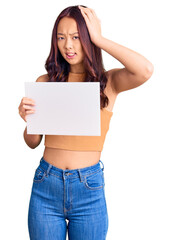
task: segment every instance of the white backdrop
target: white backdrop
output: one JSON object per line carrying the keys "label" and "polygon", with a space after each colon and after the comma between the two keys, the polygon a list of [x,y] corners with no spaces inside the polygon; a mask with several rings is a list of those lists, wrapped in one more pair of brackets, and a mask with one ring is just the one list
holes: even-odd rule
{"label": "white backdrop", "polygon": [[[172,38],[170,32],[172,20],[170,6],[170,0],[158,1],[150,0],[138,1],[134,0],[106,1],[99,2],[87,1],[39,1],[25,1],[17,0],[4,2],[0,9],[1,39],[0,49],[1,83],[1,122],[0,126],[1,134],[1,160],[0,165],[1,188],[0,216],[1,224],[0,239],[6,240],[10,239],[29,240],[27,225],[27,216],[33,176],[42,156],[44,147],[43,140],[39,147],[34,150],[27,147],[23,139],[23,134],[25,123],[18,114],[18,106],[24,94],[24,81],[35,81],[38,76],[46,73],[44,66],[45,61],[49,53],[52,29],[56,18],[62,10],[68,6],[82,4],[94,9],[97,15],[101,19],[102,35],[141,54],[154,64],[154,72],[151,78],[140,87],[124,92],[119,95],[113,110],[113,114],[101,158],[105,166],[105,188],[109,217],[109,226],[107,240],[146,240],[172,240],[172,223],[172,174],[172,163],[171,142],[172,130],[171,125],[172,121],[171,106],[172,101],[171,92],[171,68]],[[103,51],[104,66],[106,70],[123,66],[107,53]]]}

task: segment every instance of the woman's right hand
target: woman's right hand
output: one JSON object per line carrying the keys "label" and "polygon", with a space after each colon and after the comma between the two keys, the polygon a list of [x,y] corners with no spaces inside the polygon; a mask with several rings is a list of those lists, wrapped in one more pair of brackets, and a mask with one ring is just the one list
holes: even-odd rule
{"label": "woman's right hand", "polygon": [[23,97],[20,104],[18,108],[19,112],[19,114],[24,121],[27,122],[26,117],[29,114],[35,113],[35,110],[33,106],[35,106],[35,103],[33,99],[25,97]]}

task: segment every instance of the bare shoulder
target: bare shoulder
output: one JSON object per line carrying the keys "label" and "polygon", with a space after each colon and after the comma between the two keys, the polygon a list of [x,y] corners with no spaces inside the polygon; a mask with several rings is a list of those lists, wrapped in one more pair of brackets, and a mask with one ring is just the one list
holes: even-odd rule
{"label": "bare shoulder", "polygon": [[44,74],[44,75],[39,76],[36,81],[37,82],[48,82],[49,80],[48,74]]}

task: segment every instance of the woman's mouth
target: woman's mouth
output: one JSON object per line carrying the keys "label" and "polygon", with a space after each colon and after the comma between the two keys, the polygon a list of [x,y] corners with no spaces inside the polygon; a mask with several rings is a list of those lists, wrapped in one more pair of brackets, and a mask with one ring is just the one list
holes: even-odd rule
{"label": "woman's mouth", "polygon": [[68,54],[66,53],[67,58],[70,59],[74,58],[76,54],[77,53],[72,54]]}

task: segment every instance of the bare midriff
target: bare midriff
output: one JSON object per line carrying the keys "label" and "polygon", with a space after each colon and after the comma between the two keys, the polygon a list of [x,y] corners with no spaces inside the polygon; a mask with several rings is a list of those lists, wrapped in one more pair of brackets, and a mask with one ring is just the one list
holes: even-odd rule
{"label": "bare midriff", "polygon": [[43,157],[47,162],[56,167],[64,170],[68,169],[72,170],[73,169],[83,168],[91,166],[98,163],[100,159],[101,153],[100,151],[78,151],[68,150],[53,148],[45,147],[44,153]]}

